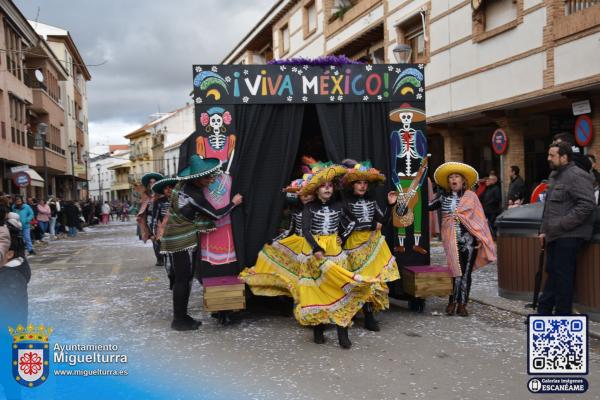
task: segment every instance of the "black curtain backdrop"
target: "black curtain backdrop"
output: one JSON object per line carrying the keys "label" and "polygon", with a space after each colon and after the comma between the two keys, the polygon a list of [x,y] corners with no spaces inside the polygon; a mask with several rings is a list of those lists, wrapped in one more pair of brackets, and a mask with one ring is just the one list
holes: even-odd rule
{"label": "black curtain backdrop", "polygon": [[387,179],[384,185],[377,187],[375,194],[378,201],[382,206],[386,204],[386,197],[389,186],[390,167],[390,148],[389,103],[343,103],[341,104],[317,104],[316,107],[325,147],[329,160],[339,164],[344,159],[349,158],[359,161],[370,160],[375,168],[384,173]]}
{"label": "black curtain backdrop", "polygon": [[[304,116],[305,105],[287,105],[260,104],[256,105],[235,105],[233,111],[236,144],[234,160],[230,171],[233,179],[232,195],[240,192],[244,197],[244,203],[231,214],[237,256],[241,268],[254,265],[259,251],[266,242],[275,236],[285,202],[285,196],[280,190],[289,183],[299,148]],[[389,148],[390,127],[388,103],[343,103],[309,105],[316,108],[328,160],[338,163],[347,157],[359,161],[368,160],[388,177],[388,181],[375,189],[374,195],[382,206],[387,203],[386,195],[389,188],[390,161]],[[186,167],[190,156],[196,153],[195,134],[187,138],[180,148],[179,170]],[[391,230],[388,237],[393,238]]]}
{"label": "black curtain backdrop", "polygon": [[236,105],[233,112],[237,139],[234,160],[231,170],[232,180],[232,194],[241,193],[244,197],[243,205],[232,212],[232,220],[237,257],[241,268],[254,265],[258,254],[264,244],[275,236],[285,202],[285,196],[281,191],[289,182],[300,141],[304,109],[304,105]]}

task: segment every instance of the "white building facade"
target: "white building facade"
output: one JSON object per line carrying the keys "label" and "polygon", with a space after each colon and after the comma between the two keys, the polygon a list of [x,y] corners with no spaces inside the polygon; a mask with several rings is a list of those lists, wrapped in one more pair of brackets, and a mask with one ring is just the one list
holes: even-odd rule
{"label": "white building facade", "polygon": [[[360,0],[279,0],[272,8],[223,60],[225,64],[261,64],[274,58],[315,57],[326,55],[342,55],[372,63],[395,63],[393,48],[399,44],[408,44],[412,49],[411,62],[426,64],[426,106],[432,168],[445,161],[462,160],[474,165],[482,175],[499,168],[507,186],[510,165],[518,165],[530,187],[547,176],[546,150],[554,134],[564,131],[573,132],[577,117],[573,112],[573,103],[582,102],[589,107],[588,115],[596,132],[600,131],[600,1],[559,0]],[[500,128],[508,136],[509,146],[501,167],[499,157],[491,150],[491,135]],[[600,139],[596,135],[583,151],[600,156]]]}

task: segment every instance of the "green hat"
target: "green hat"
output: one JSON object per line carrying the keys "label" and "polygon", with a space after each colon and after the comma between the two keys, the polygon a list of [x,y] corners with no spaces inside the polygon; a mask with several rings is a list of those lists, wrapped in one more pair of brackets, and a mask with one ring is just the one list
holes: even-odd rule
{"label": "green hat", "polygon": [[144,187],[146,187],[151,179],[156,179],[154,180],[158,181],[164,178],[164,176],[158,173],[154,172],[151,172],[146,174],[141,178],[141,182]]}
{"label": "green hat", "polygon": [[192,180],[196,179],[213,174],[219,170],[221,164],[219,159],[215,158],[201,158],[197,155],[191,155],[188,166],[178,174],[179,180]]}
{"label": "green hat", "polygon": [[164,194],[164,189],[168,186],[173,186],[173,187],[179,182],[179,178],[176,177],[174,178],[167,177],[162,179],[158,181],[152,186],[151,190],[156,193],[160,194]]}

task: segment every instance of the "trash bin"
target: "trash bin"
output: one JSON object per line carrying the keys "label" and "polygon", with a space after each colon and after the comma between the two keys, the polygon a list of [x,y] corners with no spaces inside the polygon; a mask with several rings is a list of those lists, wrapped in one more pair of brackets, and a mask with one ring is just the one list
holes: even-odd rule
{"label": "trash bin", "polygon": [[[506,298],[524,300],[531,300],[534,288],[534,280],[539,264],[540,244],[537,237],[541,221],[543,209],[543,203],[535,203],[507,210],[496,219],[497,230],[498,234],[497,242],[498,262],[498,291],[499,295]],[[600,320],[600,208],[596,208],[595,217],[594,234],[591,241],[585,244],[578,258],[578,265],[576,273],[575,296],[576,307],[579,311],[588,313],[593,320]],[[545,272],[542,283],[542,288],[545,281]]]}
{"label": "trash bin", "polygon": [[538,236],[543,208],[543,203],[536,203],[509,209],[496,218],[497,234],[497,250],[498,292],[500,296],[512,299],[531,300],[535,282],[535,275],[538,269],[539,263],[540,245]]}

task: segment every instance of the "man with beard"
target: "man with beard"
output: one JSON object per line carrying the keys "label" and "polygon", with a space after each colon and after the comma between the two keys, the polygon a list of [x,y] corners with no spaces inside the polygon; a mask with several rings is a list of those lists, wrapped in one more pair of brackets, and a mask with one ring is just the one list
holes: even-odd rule
{"label": "man with beard", "polygon": [[585,240],[589,240],[592,234],[594,221],[591,217],[595,208],[593,190],[592,175],[577,166],[573,160],[573,152],[571,146],[564,142],[554,143],[550,147],[548,151],[548,161],[551,169],[539,237],[542,246],[546,245],[547,263],[546,270],[548,275],[543,292],[539,300],[538,313],[542,315],[567,315],[572,314],[572,305],[577,254],[579,249]]}

